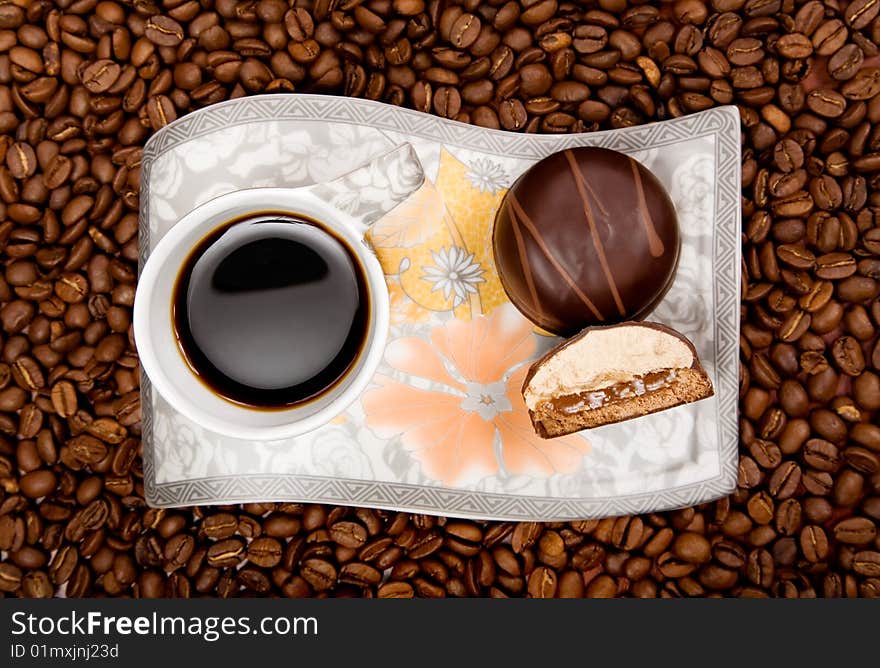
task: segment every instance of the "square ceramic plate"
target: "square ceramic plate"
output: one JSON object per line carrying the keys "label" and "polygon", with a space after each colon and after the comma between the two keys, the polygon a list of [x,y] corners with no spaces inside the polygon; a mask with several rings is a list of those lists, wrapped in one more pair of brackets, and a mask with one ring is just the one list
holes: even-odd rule
{"label": "square ceramic plate", "polygon": [[[319,502],[498,520],[561,520],[650,512],[706,502],[729,493],[735,486],[737,467],[737,406],[740,285],[740,121],[735,107],[719,108],[656,124],[590,134],[539,136],[492,131],[370,101],[314,95],[266,95],[230,101],[192,113],[161,130],[148,142],[143,156],[140,224],[142,264],[160,238],[188,211],[215,196],[245,187],[298,186],[333,179],[404,141],[413,144],[428,176],[422,189],[375,224],[369,236],[386,272],[392,305],[392,324],[384,361],[368,390],[344,415],[310,434],[286,441],[250,442],[226,438],[192,424],[154,392],[145,376],[142,385],[144,471],[147,502],[154,507],[263,501]],[[527,365],[559,340],[539,333],[506,300],[495,270],[490,243],[493,215],[509,185],[534,162],[565,147],[604,146],[630,154],[658,175],[675,201],[682,232],[682,254],[674,285],[650,318],[678,329],[693,341],[717,392],[713,398],[646,417],[546,442],[533,434],[519,391]],[[382,183],[364,183],[364,189],[383,188]]]}

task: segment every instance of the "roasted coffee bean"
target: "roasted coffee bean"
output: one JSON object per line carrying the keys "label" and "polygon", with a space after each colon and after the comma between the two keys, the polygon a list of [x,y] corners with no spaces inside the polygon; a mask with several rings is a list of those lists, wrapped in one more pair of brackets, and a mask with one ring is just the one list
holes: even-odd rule
{"label": "roasted coffee bean", "polygon": [[853,397],[858,405],[867,410],[876,410],[880,409],[880,376],[870,371],[865,371],[853,380]]}
{"label": "roasted coffee bean", "polygon": [[355,562],[346,564],[342,568],[339,575],[339,582],[352,584],[363,587],[378,585],[382,578],[382,573],[368,564]]}
{"label": "roasted coffee bean", "polygon": [[[184,567],[191,556],[195,548],[195,543],[193,537],[187,534],[178,534],[171,537],[165,545],[164,554],[165,569],[170,572]],[[220,565],[218,562],[211,565]]]}
{"label": "roasted coffee bean", "polygon": [[832,354],[838,367],[844,374],[855,377],[860,375],[865,368],[865,361],[861,347],[855,338],[848,336],[842,336],[835,340],[832,346]]}
{"label": "roasted coffee bean", "polygon": [[155,130],[160,129],[176,119],[176,112],[173,104],[169,98],[163,95],[159,95],[149,99],[146,106],[147,115],[151,126]]}
{"label": "roasted coffee bean", "polygon": [[857,552],[853,557],[852,562],[852,569],[859,575],[876,578],[880,575],[880,552],[869,550]]}
{"label": "roasted coffee bean", "polygon": [[814,525],[811,525],[804,528],[800,534],[800,544],[804,557],[809,561],[814,563],[823,560],[826,556],[828,552],[828,540],[822,528]]}
{"label": "roasted coffee bean", "polygon": [[301,523],[298,518],[282,513],[273,513],[264,519],[262,524],[263,530],[267,535],[279,538],[288,538],[294,536],[300,531]]}
{"label": "roasted coffee bean", "polygon": [[863,517],[852,517],[843,520],[834,525],[833,530],[833,535],[836,540],[844,544],[863,546],[870,544],[877,537],[877,528],[874,522],[867,518]]}
{"label": "roasted coffee bean", "polygon": [[185,37],[184,32],[180,25],[173,19],[167,16],[157,15],[149,18],[144,25],[144,33],[145,37],[158,46],[173,47],[181,43]]}
{"label": "roasted coffee bean", "polygon": [[308,559],[303,562],[300,571],[302,578],[317,591],[323,591],[332,588],[335,584],[338,574],[337,570],[332,563],[322,559]]}
{"label": "roasted coffee bean", "polygon": [[505,129],[515,131],[520,130],[524,128],[527,120],[527,114],[523,105],[519,100],[514,99],[512,100],[508,99],[503,101],[499,104],[499,119],[501,124]]}
{"label": "roasted coffee bean", "polygon": [[98,60],[87,66],[81,73],[81,79],[83,84],[90,93],[99,94],[106,92],[115,84],[121,73],[121,69],[118,64],[108,59]]}
{"label": "roasted coffee bean", "polygon": [[845,81],[854,77],[860,68],[864,60],[864,55],[861,49],[855,44],[850,43],[845,45],[832,55],[827,64],[828,71],[832,78],[841,81]]}
{"label": "roasted coffee bean", "polygon": [[49,572],[52,582],[56,585],[61,585],[66,583],[71,577],[78,563],[79,556],[76,547],[69,545],[63,545],[55,554],[49,566]]}
{"label": "roasted coffee bean", "polygon": [[696,533],[684,533],[677,537],[673,546],[674,553],[680,558],[689,563],[701,564],[707,562],[711,556],[710,545],[704,536]]}
{"label": "roasted coffee bean", "polygon": [[377,594],[379,598],[414,598],[414,590],[411,584],[404,582],[396,582],[392,581],[384,584],[379,587]]}
{"label": "roasted coffee bean", "polygon": [[528,579],[528,593],[531,598],[552,598],[556,596],[558,584],[556,572],[544,566],[540,566],[533,571]]}
{"label": "roasted coffee bean", "polygon": [[832,443],[823,439],[810,439],[803,445],[803,456],[806,463],[817,470],[833,472],[839,468],[841,461],[839,454],[838,448]]}
{"label": "roasted coffee bean", "polygon": [[788,498],[794,495],[801,480],[802,473],[800,468],[795,462],[784,462],[773,472],[768,483],[768,490],[772,496],[780,500]]}
{"label": "roasted coffee bean", "polygon": [[221,540],[230,537],[236,533],[238,525],[238,520],[234,515],[226,513],[211,515],[205,518],[200,526],[205,535],[214,540]]}
{"label": "roasted coffee bean", "polygon": [[843,114],[846,108],[846,98],[841,94],[833,90],[827,89],[819,89],[810,92],[806,98],[806,103],[808,108],[819,116],[830,118],[835,118]]}
{"label": "roasted coffee bean", "polygon": [[359,548],[365,544],[368,536],[366,529],[358,523],[349,521],[341,521],[334,524],[330,527],[330,536],[332,540],[344,547],[353,548]]}
{"label": "roasted coffee bean", "polygon": [[844,83],[841,88],[841,92],[844,97],[851,100],[866,100],[875,96],[880,90],[880,68],[872,67],[863,67],[849,80]]}
{"label": "roasted coffee bean", "polygon": [[235,566],[245,559],[246,555],[245,546],[242,541],[235,539],[226,539],[213,544],[208,548],[207,557],[208,564],[214,567],[220,567]]}
{"label": "roasted coffee bean", "polygon": [[451,26],[449,40],[455,48],[466,49],[475,43],[480,33],[481,25],[480,19],[474,15],[465,13],[460,15]]}
{"label": "roasted coffee bean", "polygon": [[866,27],[877,15],[880,8],[875,0],[856,0],[847,6],[844,15],[845,22],[854,29],[858,30]]}
{"label": "roasted coffee bean", "polygon": [[856,260],[850,255],[845,253],[837,252],[823,255],[816,259],[815,274],[821,278],[831,280],[840,280],[848,277],[852,275],[856,272]]}
{"label": "roasted coffee bean", "polygon": [[833,490],[834,500],[836,504],[847,507],[854,506],[860,499],[862,495],[864,486],[864,478],[858,473],[848,469],[843,469],[834,481],[833,486]]}
{"label": "roasted coffee bean", "polygon": [[78,403],[75,386],[70,382],[62,379],[52,387],[51,394],[51,401],[56,413],[61,417],[66,418],[70,417],[75,414],[78,407]]}

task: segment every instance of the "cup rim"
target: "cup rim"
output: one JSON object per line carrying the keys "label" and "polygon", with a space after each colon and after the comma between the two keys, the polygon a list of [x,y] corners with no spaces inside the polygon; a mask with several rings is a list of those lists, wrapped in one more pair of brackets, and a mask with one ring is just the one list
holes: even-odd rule
{"label": "cup rim", "polygon": [[[133,309],[133,330],[140,363],[150,382],[160,395],[186,417],[208,430],[235,438],[250,440],[278,440],[304,434],[326,424],[345,410],[360,396],[372,379],[383,356],[387,341],[390,317],[390,300],[383,271],[378,259],[364,242],[358,221],[345,212],[337,209],[305,188],[246,188],[214,197],[185,214],[160,240],[143,266],[139,276]],[[299,406],[272,410],[275,415],[290,413],[291,419],[281,424],[251,427],[200,408],[197,401],[178,390],[160,359],[150,338],[149,326],[154,300],[153,289],[164,270],[179,274],[180,266],[168,267],[170,256],[185,237],[204,226],[205,236],[211,232],[208,221],[249,199],[254,199],[254,214],[273,210],[272,202],[286,202],[276,207],[296,209],[296,201],[309,200],[309,204],[324,211],[330,220],[323,221],[348,242],[360,261],[364,271],[369,295],[375,306],[370,340],[361,354],[357,368],[349,371],[349,376],[341,381],[339,394],[324,406],[306,417],[296,417]],[[195,375],[179,350],[174,358],[188,374]],[[227,401],[231,411],[263,412],[260,408],[253,409]]]}

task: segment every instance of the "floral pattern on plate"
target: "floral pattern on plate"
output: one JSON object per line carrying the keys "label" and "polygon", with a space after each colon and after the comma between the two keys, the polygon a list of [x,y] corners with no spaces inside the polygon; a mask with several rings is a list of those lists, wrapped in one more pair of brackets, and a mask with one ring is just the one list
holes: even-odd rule
{"label": "floral pattern on plate", "polygon": [[382,438],[399,438],[403,449],[417,459],[429,478],[453,485],[477,482],[480,478],[499,472],[537,476],[548,476],[577,469],[590,446],[582,435],[543,440],[534,432],[521,393],[525,374],[536,349],[534,327],[512,305],[508,304],[494,310],[490,316],[478,316],[470,320],[452,320],[431,329],[429,338],[403,337],[393,340],[386,349],[386,360],[401,379],[380,373],[375,380],[379,387],[367,391],[363,398],[366,424]]}

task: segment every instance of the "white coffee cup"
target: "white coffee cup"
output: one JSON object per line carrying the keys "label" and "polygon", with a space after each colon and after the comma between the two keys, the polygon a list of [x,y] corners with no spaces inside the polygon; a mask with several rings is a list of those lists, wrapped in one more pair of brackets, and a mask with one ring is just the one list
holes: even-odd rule
{"label": "white coffee cup", "polygon": [[[209,430],[236,438],[252,440],[275,440],[299,435],[325,424],[345,410],[367,387],[384,353],[389,323],[389,297],[382,267],[363,237],[372,223],[420,187],[425,175],[411,145],[404,144],[334,181],[301,188],[255,188],[236,191],[214,198],[186,214],[157,244],[141,271],[134,306],[134,333],[140,361],[155,390],[180,413]],[[312,400],[281,408],[252,407],[228,400],[206,385],[186,360],[178,342],[172,316],[175,287],[182,267],[192,250],[212,232],[234,220],[270,214],[277,216],[300,216],[319,221],[339,237],[354,254],[365,279],[369,300],[369,316],[366,336],[356,360],[342,378]]]}

